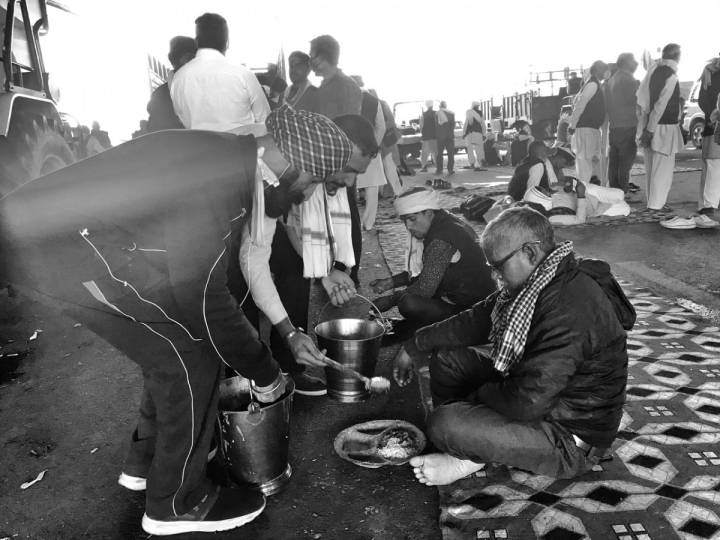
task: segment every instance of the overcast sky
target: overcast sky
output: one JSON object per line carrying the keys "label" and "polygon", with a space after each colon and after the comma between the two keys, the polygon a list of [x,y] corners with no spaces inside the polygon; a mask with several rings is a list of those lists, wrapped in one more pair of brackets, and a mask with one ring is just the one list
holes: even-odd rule
{"label": "overcast sky", "polygon": [[194,19],[206,10],[221,13],[228,21],[230,29],[229,59],[255,68],[276,61],[281,46],[287,54],[296,49],[308,51],[310,38],[328,32],[341,42],[340,66],[348,74],[358,74],[388,102],[445,98],[458,113],[466,110],[470,101],[524,90],[531,71],[586,67],[597,59],[613,62],[620,52],[631,51],[639,58],[645,48],[657,57],[657,48],[669,42],[680,42],[683,52],[680,69],[680,80],[696,80],[706,60],[720,51],[720,39],[715,43],[709,38],[717,32],[700,32],[708,19],[717,20],[720,13],[719,0],[699,0],[682,4],[668,0],[574,0],[570,2],[451,0],[367,0],[350,2],[342,0],[275,0],[263,2],[239,0],[66,0],[78,15],[67,15],[51,8],[50,33],[45,39],[46,62],[53,83],[61,89],[61,109],[88,123],[96,118],[112,134],[114,143],[127,139],[145,113],[149,92],[144,53],[150,52],[165,60],[169,39],[175,35],[194,35]]}

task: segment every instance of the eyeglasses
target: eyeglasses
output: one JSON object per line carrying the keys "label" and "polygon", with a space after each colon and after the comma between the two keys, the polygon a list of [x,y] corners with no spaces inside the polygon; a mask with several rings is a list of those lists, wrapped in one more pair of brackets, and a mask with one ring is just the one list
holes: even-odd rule
{"label": "eyeglasses", "polygon": [[510,252],[507,256],[503,257],[500,261],[494,262],[486,261],[486,265],[496,272],[501,273],[504,266],[511,258],[519,252],[525,247],[529,245],[535,244],[539,244],[541,243],[540,239],[535,241],[525,242],[521,246],[514,250]]}

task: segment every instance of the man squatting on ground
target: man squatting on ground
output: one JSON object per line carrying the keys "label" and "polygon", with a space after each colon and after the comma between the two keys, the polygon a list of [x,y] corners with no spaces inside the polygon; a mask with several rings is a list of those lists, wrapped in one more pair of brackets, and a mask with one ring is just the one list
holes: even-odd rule
{"label": "man squatting on ground", "polygon": [[370,285],[377,294],[396,288],[406,288],[373,300],[380,311],[386,311],[397,305],[402,316],[417,327],[445,319],[466,309],[495,291],[495,285],[477,240],[475,232],[467,225],[441,208],[437,191],[419,187],[404,193],[395,199],[395,211],[406,226],[410,236],[407,258],[407,271],[388,278],[375,280]]}
{"label": "man squatting on ground", "polygon": [[[271,135],[258,140],[264,149],[263,160],[273,165],[272,170],[259,164],[262,174],[257,181],[252,216],[244,228],[239,255],[239,264],[245,283],[234,294],[240,300],[244,299],[248,287],[252,297],[241,303],[252,322],[257,322],[258,308],[266,315],[273,326],[270,341],[273,354],[283,370],[292,376],[299,394],[315,396],[327,394],[324,381],[304,373],[304,365],[321,365],[323,355],[302,329],[307,328],[311,278],[319,279],[333,304],[341,305],[355,294],[355,286],[347,272],[355,266],[351,234],[347,187],[353,184],[358,173],[364,171],[378,148],[371,125],[359,115],[343,115],[332,122],[324,116],[306,111],[296,111],[286,105],[271,113],[266,124]],[[275,171],[284,171],[279,180]]]}
{"label": "man squatting on ground", "polygon": [[[627,379],[627,332],[636,321],[633,308],[603,261],[576,259],[570,241],[555,245],[552,226],[544,216],[528,208],[511,208],[490,222],[480,238],[489,266],[503,285],[499,292],[454,317],[419,330],[398,356],[394,374],[400,384],[407,384],[412,374],[412,356],[430,354],[431,390],[435,409],[428,418],[427,434],[440,453],[418,456],[410,462],[419,481],[431,485],[449,484],[480,469],[485,462],[496,462],[551,477],[568,478],[585,473],[602,457],[615,439],[621,418]],[[490,355],[475,347],[489,345]]]}

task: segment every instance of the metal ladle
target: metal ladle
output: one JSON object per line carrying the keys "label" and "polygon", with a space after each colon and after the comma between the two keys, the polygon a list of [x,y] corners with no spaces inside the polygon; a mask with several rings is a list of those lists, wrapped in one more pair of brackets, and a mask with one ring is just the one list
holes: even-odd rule
{"label": "metal ladle", "polygon": [[372,393],[383,393],[389,391],[391,384],[387,378],[376,376],[369,378],[355,370],[332,359],[326,356],[325,355],[323,360],[326,365],[337,370],[345,372],[355,377],[364,383],[366,389]]}

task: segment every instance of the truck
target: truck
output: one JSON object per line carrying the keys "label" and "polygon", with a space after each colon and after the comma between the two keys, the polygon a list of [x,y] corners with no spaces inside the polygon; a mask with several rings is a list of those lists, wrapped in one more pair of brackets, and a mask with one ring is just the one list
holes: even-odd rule
{"label": "truck", "polygon": [[63,122],[51,92],[40,45],[40,36],[48,31],[47,3],[43,0],[0,0],[0,40],[2,44],[2,67],[0,71],[0,197],[27,181],[52,172],[75,161],[75,157],[64,135]]}

